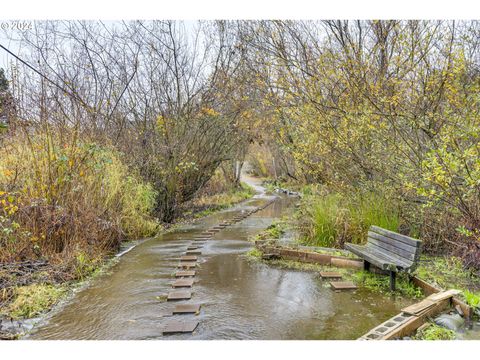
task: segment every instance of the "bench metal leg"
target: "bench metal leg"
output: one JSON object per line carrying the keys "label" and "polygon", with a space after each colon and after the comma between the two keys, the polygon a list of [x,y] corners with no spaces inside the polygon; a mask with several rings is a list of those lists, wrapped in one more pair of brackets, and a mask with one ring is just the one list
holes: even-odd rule
{"label": "bench metal leg", "polygon": [[396,272],[392,271],[390,271],[390,289],[391,291],[395,291],[396,274]]}
{"label": "bench metal leg", "polygon": [[365,271],[369,271],[370,267],[370,263],[368,261],[364,260],[363,264],[363,268]]}

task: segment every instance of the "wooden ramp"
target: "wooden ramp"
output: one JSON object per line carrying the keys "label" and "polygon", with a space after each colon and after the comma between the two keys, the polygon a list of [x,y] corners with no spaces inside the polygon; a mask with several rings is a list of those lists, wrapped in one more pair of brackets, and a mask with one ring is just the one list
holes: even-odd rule
{"label": "wooden ramp", "polygon": [[426,298],[418,303],[409,306],[402,309],[402,313],[399,314],[386,321],[359,338],[359,340],[386,340],[405,337],[409,335],[419,328],[425,322],[428,317],[432,317],[443,311],[451,302],[453,296],[461,292],[457,290],[449,290],[430,295]]}

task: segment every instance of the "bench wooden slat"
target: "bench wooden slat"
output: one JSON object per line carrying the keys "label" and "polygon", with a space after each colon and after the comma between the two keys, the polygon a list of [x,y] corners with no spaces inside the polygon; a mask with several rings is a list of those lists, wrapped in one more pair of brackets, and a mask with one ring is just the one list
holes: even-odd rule
{"label": "bench wooden slat", "polygon": [[373,237],[369,237],[368,239],[368,243],[371,243],[381,248],[385,251],[393,253],[406,260],[407,261],[415,261],[416,257],[416,253],[412,252],[409,252],[402,249],[396,247],[388,243]]}
{"label": "bench wooden slat", "polygon": [[372,231],[368,231],[368,237],[370,237],[389,244],[390,245],[412,253],[416,253],[419,249],[419,247],[414,246],[401,242],[389,237],[384,236]]}
{"label": "bench wooden slat", "polygon": [[391,261],[392,264],[400,266],[404,268],[408,268],[413,265],[413,261],[401,257],[394,253],[386,251],[385,249],[371,242],[367,242],[366,248],[371,250],[374,254],[377,254],[377,256],[382,257],[386,259]]}
{"label": "bench wooden slat", "polygon": [[419,247],[421,246],[421,241],[401,234],[372,225],[370,228],[370,231],[375,232],[379,234],[393,239],[404,243],[412,246]]}
{"label": "bench wooden slat", "polygon": [[387,270],[391,270],[395,269],[399,266],[403,268],[406,264],[399,262],[387,257],[382,254],[381,255],[376,252],[371,248],[366,246],[362,246],[353,244],[346,244],[345,247],[352,252],[361,257],[370,263],[382,269]]}

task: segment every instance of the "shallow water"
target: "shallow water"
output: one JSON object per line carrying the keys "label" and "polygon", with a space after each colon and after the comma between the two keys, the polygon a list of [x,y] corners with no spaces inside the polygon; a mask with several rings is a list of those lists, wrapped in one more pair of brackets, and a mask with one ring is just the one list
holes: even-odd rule
{"label": "shallow water", "polygon": [[[192,290],[192,299],[185,302],[202,304],[200,315],[184,315],[166,316],[178,302],[161,302],[155,297],[170,292],[178,257],[184,253],[193,235],[242,211],[265,203],[270,197],[261,195],[229,210],[218,213],[189,226],[144,242],[125,254],[110,273],[100,277],[89,287],[81,291],[66,305],[47,319],[27,338],[34,339],[354,339],[399,312],[405,302],[362,289],[344,292],[335,292],[315,273],[274,268],[261,263],[249,261],[244,255],[253,245],[246,240],[271,224],[273,220],[291,212],[296,198],[280,197],[273,204],[242,221],[221,231],[205,244],[199,257],[200,265],[197,269],[196,282]],[[201,323],[193,334],[162,336],[162,330],[167,322],[175,319],[196,319]]]}

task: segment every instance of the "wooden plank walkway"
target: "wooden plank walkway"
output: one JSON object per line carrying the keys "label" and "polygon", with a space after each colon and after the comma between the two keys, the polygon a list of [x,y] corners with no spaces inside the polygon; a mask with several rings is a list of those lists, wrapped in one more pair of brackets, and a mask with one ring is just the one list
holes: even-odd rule
{"label": "wooden plank walkway", "polygon": [[[185,255],[181,256],[177,267],[183,270],[176,271],[174,275],[176,280],[170,285],[175,289],[168,293],[167,297],[167,301],[182,300],[189,300],[193,297],[190,290],[176,290],[179,288],[192,288],[195,282],[196,271],[189,269],[197,266],[198,255],[202,254],[201,250],[206,241],[212,240],[215,233],[233,224],[246,218],[253,213],[261,209],[256,207],[255,209],[238,215],[231,219],[225,220],[214,226],[191,238],[191,242],[187,247]],[[174,321],[168,322],[162,331],[163,335],[182,333],[192,333],[199,325],[199,321]],[[193,314],[199,315],[201,304],[196,304],[182,303],[176,305],[173,310],[172,315]],[[269,206],[271,202],[264,205]]]}

